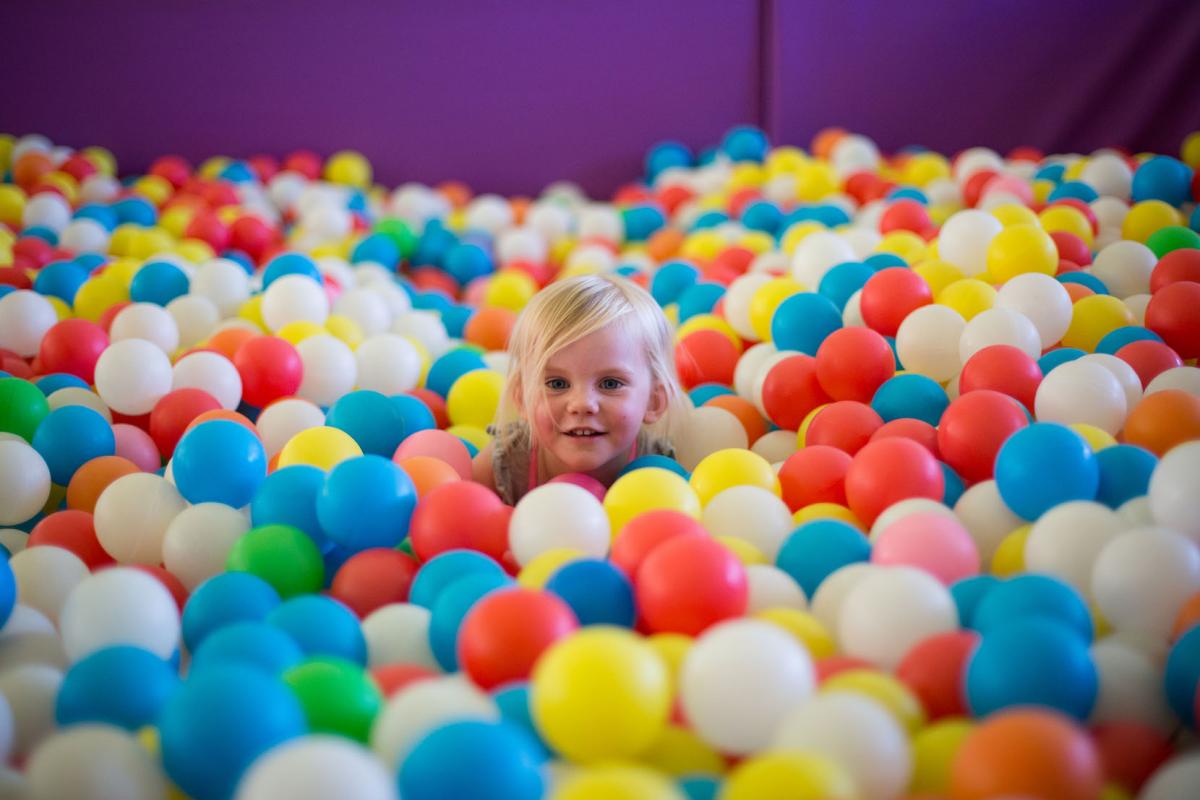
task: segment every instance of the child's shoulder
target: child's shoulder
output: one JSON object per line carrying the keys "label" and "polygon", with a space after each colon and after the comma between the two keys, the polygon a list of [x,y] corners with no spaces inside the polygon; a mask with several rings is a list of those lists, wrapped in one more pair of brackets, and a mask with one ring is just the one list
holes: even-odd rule
{"label": "child's shoulder", "polygon": [[487,428],[493,438],[479,457],[484,462],[475,473],[482,476],[486,470],[487,483],[506,503],[513,504],[522,491],[527,478],[531,441],[528,423],[517,421]]}

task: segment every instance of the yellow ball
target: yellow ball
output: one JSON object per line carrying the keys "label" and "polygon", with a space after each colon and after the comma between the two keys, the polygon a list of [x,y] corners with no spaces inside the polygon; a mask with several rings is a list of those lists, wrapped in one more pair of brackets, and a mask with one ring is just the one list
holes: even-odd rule
{"label": "yellow ball", "polygon": [[42,177],[41,182],[59,189],[63,194],[66,200],[72,205],[78,205],[79,197],[79,183],[72,175],[59,171],[52,171]]}
{"label": "yellow ball", "polygon": [[671,706],[670,682],[667,668],[653,648],[632,632],[609,626],[591,626],[555,643],[537,660],[530,682],[530,710],[539,732],[551,748],[577,762],[634,757],[651,747],[665,730]]}
{"label": "yellow ball", "polygon": [[197,171],[200,176],[207,179],[216,179],[224,169],[232,163],[230,158],[223,156],[213,156],[201,163]]}
{"label": "yellow ball", "polygon": [[787,750],[776,750],[754,756],[738,765],[730,774],[720,792],[720,800],[855,800],[861,796],[854,778],[836,760],[817,753]]}
{"label": "yellow ball", "polygon": [[932,723],[914,736],[912,742],[914,768],[909,788],[912,793],[924,792],[935,794],[945,794],[949,788],[950,772],[953,761],[963,742],[975,727],[973,723],[963,718],[949,718]]}
{"label": "yellow ball", "polygon": [[1089,220],[1079,209],[1066,205],[1056,205],[1045,208],[1039,216],[1039,221],[1043,229],[1049,233],[1056,232],[1064,232],[1073,234],[1083,240],[1091,248],[1094,243],[1094,235]]}
{"label": "yellow ball", "polygon": [[469,442],[478,449],[483,449],[493,438],[484,428],[472,425],[464,424],[449,426],[446,431],[459,438]]}
{"label": "yellow ball", "polygon": [[499,272],[489,281],[484,296],[483,305],[506,308],[516,312],[521,311],[537,291],[537,284],[526,271],[518,269],[506,269]]}
{"label": "yellow ball", "polygon": [[25,192],[18,186],[0,183],[0,223],[11,225],[17,228],[22,227],[22,217],[26,199]]}
{"label": "yellow ball", "polygon": [[735,536],[724,535],[713,537],[732,552],[744,566],[761,565],[770,563],[764,554],[750,542]]}
{"label": "yellow ball", "polygon": [[1162,200],[1146,200],[1131,206],[1122,223],[1122,238],[1144,243],[1156,232],[1165,227],[1185,224],[1182,214],[1172,206]]}
{"label": "yellow ball", "polygon": [[329,470],[344,460],[363,455],[361,448],[351,436],[340,429],[324,426],[318,426],[301,431],[290,438],[280,452],[277,463],[279,468],[299,464],[304,464],[318,467],[324,470]]}
{"label": "yellow ball", "polygon": [[931,292],[935,297],[949,285],[966,277],[964,273],[957,267],[945,261],[938,259],[927,259],[914,266],[913,270],[929,285]]}
{"label": "yellow ball", "polygon": [[1194,131],[1186,136],[1181,147],[1181,160],[1194,170],[1200,169],[1200,131]]}
{"label": "yellow ball", "polygon": [[549,795],[548,800],[686,800],[686,796],[668,777],[652,769],[642,766],[610,764],[602,766],[583,769],[571,774]]}
{"label": "yellow ball", "polygon": [[111,262],[104,268],[103,275],[119,281],[127,288],[130,286],[134,277],[140,269],[144,266],[144,262],[137,259],[129,258],[120,258]]}
{"label": "yellow ball", "polygon": [[1063,181],[1076,181],[1082,179],[1082,175],[1090,160],[1086,158],[1076,158],[1067,165],[1063,173]]}
{"label": "yellow ball", "polygon": [[74,311],[77,316],[96,323],[108,308],[130,299],[126,284],[117,277],[110,276],[106,273],[90,278],[81,285],[74,298]]}
{"label": "yellow ball", "polygon": [[1087,443],[1093,452],[1098,452],[1103,449],[1117,444],[1116,439],[1109,433],[1095,426],[1084,423],[1075,423],[1068,426],[1082,437]]}
{"label": "yellow ball", "polygon": [[841,184],[840,179],[833,167],[827,162],[816,160],[810,160],[799,167],[796,174],[796,195],[798,200],[805,201],[817,201],[839,191]]}
{"label": "yellow ball", "polygon": [[798,525],[817,519],[833,519],[840,520],[852,525],[860,530],[864,529],[863,524],[849,508],[840,504],[825,502],[818,502],[799,509],[793,514],[793,521]]}
{"label": "yellow ball", "polygon": [[286,324],[276,331],[274,335],[296,345],[308,338],[318,335],[325,335],[327,331],[325,327],[315,322],[303,320],[297,320]]}
{"label": "yellow ball", "polygon": [[698,314],[691,317],[678,328],[675,337],[677,343],[689,334],[698,330],[715,330],[725,334],[741,353],[744,345],[740,337],[731,325],[721,317],[711,314]]}
{"label": "yellow ball", "polygon": [[518,575],[518,584],[524,588],[538,590],[542,589],[553,574],[568,563],[587,557],[587,554],[580,550],[569,548],[554,548],[542,552],[522,568]]}
{"label": "yellow ball", "polygon": [[58,297],[54,296],[46,295],[45,298],[53,307],[59,321],[73,317],[72,309],[65,301]]}
{"label": "yellow ball", "polygon": [[775,248],[775,240],[771,235],[761,231],[748,231],[741,236],[737,241],[738,245],[749,250],[757,255],[770,251]]}
{"label": "yellow ball", "polygon": [[680,256],[685,259],[701,259],[706,261],[714,259],[726,246],[726,242],[723,236],[715,230],[705,229],[689,234],[685,239],[681,247]]}
{"label": "yellow ball", "polygon": [[657,633],[645,640],[655,651],[667,667],[671,684],[671,696],[675,696],[679,676],[685,659],[692,646],[694,640],[685,634],[675,633]]}
{"label": "yellow ball", "polygon": [[503,389],[505,380],[499,373],[489,369],[476,369],[461,376],[454,382],[447,396],[447,413],[452,425],[470,425],[483,429],[493,422]]}
{"label": "yellow ball", "polygon": [[250,297],[240,306],[238,313],[238,317],[252,323],[261,330],[266,331],[267,326],[263,318],[261,309],[263,298],[263,294],[258,294]]}
{"label": "yellow ball", "polygon": [[325,321],[325,328],[333,335],[342,341],[353,350],[361,344],[365,337],[360,325],[352,319],[342,315],[330,314]]}
{"label": "yellow ball", "polygon": [[827,402],[819,405],[808,412],[798,428],[797,435],[797,442],[798,448],[802,448],[807,445],[806,438],[808,429],[818,413],[829,405]]}
{"label": "yellow ball", "polygon": [[12,157],[12,152],[14,148],[16,139],[14,135],[7,133],[0,133],[0,172],[7,171],[11,165]]}
{"label": "yellow ball", "polygon": [[355,151],[345,150],[334,154],[327,161],[324,168],[324,178],[331,183],[346,185],[364,189],[368,188],[372,181],[372,168],[368,160],[361,154]]}
{"label": "yellow ball", "polygon": [[174,186],[163,177],[156,175],[145,175],[137,180],[133,185],[132,189],[159,208],[174,194]]}
{"label": "yellow ball", "polygon": [[690,774],[722,774],[726,768],[726,762],[718,752],[691,730],[673,725],[668,725],[659,739],[642,755],[640,761],[662,773],[678,777]]}
{"label": "yellow ball", "polygon": [[89,146],[82,151],[82,154],[90,160],[96,167],[99,172],[106,175],[115,177],[117,173],[117,163],[114,155],[108,149],[98,146]]}
{"label": "yellow ball", "polygon": [[134,253],[136,240],[142,229],[138,226],[131,223],[124,223],[116,227],[112,233],[109,243],[109,254],[120,257],[131,257]]}
{"label": "yellow ball", "polygon": [[927,258],[928,246],[925,240],[919,235],[911,231],[903,230],[896,230],[886,234],[875,248],[875,252],[890,253],[900,256],[909,264],[915,264]]}
{"label": "yellow ball", "polygon": [[603,504],[609,518],[614,538],[632,518],[647,511],[659,509],[675,510],[697,519],[701,518],[701,502],[695,491],[686,479],[672,471],[655,467],[637,469],[618,478],[606,493]]}
{"label": "yellow ball", "polygon": [[765,181],[767,174],[763,167],[754,162],[741,162],[734,166],[727,187],[730,191],[761,186]]}
{"label": "yellow ball", "polygon": [[764,164],[768,173],[772,177],[781,174],[796,172],[801,166],[808,162],[809,158],[802,149],[791,146],[782,146],[772,150],[767,156]]}
{"label": "yellow ball", "polygon": [[770,280],[755,290],[751,298],[749,309],[749,316],[752,328],[760,342],[772,342],[771,323],[778,306],[786,299],[804,291],[802,284],[790,277],[779,277]]}
{"label": "yellow ball", "polygon": [[867,696],[889,711],[911,736],[925,725],[926,715],[920,700],[909,687],[892,675],[874,669],[853,669],[841,672],[826,679],[821,686],[821,691],[847,691]]}
{"label": "yellow ball", "polygon": [[193,264],[199,264],[210,260],[216,257],[216,253],[208,243],[202,240],[193,238],[185,238],[177,244],[174,251]]}
{"label": "yellow ball", "polygon": [[1048,201],[1050,195],[1058,185],[1054,182],[1047,179],[1039,179],[1032,182],[1033,199],[1035,203],[1044,204]]}
{"label": "yellow ball", "polygon": [[1057,249],[1050,235],[1036,225],[1016,224],[1002,229],[992,240],[988,246],[986,259],[988,272],[999,282],[1006,282],[1017,275],[1032,272],[1053,275],[1057,272],[1058,258]]}
{"label": "yellow ball", "polygon": [[175,239],[166,231],[157,227],[141,229],[139,234],[134,237],[132,255],[138,258],[147,259],[160,253],[168,252],[174,249]]}
{"label": "yellow ball", "polygon": [[1031,530],[1032,526],[1027,524],[1019,527],[1008,534],[1000,543],[993,556],[991,566],[991,573],[998,577],[1005,577],[1025,571],[1025,546]]}
{"label": "yellow ball", "polygon": [[1005,227],[1024,224],[1037,225],[1039,221],[1037,214],[1028,207],[1017,203],[1006,203],[991,210],[991,214]]}
{"label": "yellow ball", "polygon": [[183,238],[187,227],[195,216],[195,209],[185,205],[177,205],[165,210],[160,216],[157,224],[177,238]]}
{"label": "yellow ball", "polygon": [[989,284],[976,278],[964,278],[949,285],[936,295],[936,303],[949,307],[958,312],[965,320],[969,320],[978,314],[993,307],[998,292]]}
{"label": "yellow ball", "polygon": [[815,221],[801,221],[788,227],[781,238],[780,248],[786,255],[793,255],[802,240],[813,233],[828,229],[822,224]]}
{"label": "yellow ball", "polygon": [[1131,311],[1122,300],[1111,295],[1089,295],[1075,302],[1072,308],[1072,318],[1066,333],[1062,336],[1062,344],[1067,347],[1075,347],[1093,353],[1097,345],[1104,336],[1118,328],[1137,325],[1136,319]]}
{"label": "yellow ball", "polygon": [[935,180],[949,178],[951,174],[951,165],[944,155],[930,151],[925,151],[907,158],[902,171],[904,182],[918,186],[923,187]]}
{"label": "yellow ball", "polygon": [[810,612],[792,608],[769,608],[755,613],[755,618],[774,624],[786,631],[802,644],[814,659],[829,657],[836,653],[836,642],[826,627]]}
{"label": "yellow ball", "polygon": [[[951,216],[959,211],[963,210],[964,206],[961,203],[953,202],[947,203],[936,203],[932,204],[927,208],[932,222],[937,226],[943,225]],[[931,246],[935,243],[931,242]]]}
{"label": "yellow ball", "polygon": [[707,505],[710,500],[724,490],[736,486],[746,485],[757,486],[771,491],[777,495],[781,495],[781,486],[778,478],[768,461],[757,453],[741,448],[727,448],[710,454],[701,460],[692,473],[689,483],[703,505]]}

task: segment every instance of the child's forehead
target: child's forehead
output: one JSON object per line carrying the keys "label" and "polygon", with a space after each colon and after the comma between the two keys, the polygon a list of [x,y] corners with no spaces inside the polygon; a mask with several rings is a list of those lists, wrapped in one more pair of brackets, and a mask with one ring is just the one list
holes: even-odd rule
{"label": "child's forehead", "polygon": [[553,351],[546,361],[547,368],[593,368],[619,366],[639,367],[646,362],[643,340],[630,326],[612,323]]}

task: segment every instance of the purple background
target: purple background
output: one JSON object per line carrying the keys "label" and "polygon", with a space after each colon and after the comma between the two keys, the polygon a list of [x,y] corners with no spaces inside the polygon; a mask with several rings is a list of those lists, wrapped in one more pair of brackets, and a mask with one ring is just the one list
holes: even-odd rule
{"label": "purple background", "polygon": [[672,137],[697,148],[713,145],[730,126],[748,121],[765,127],[775,142],[807,146],[818,129],[836,124],[873,137],[885,151],[916,143],[947,152],[973,145],[1083,151],[1110,144],[1177,154],[1182,137],[1200,126],[1200,3],[1193,0],[964,2],[960,0],[824,2],[773,0],[612,0],[602,3],[443,0],[437,3],[192,0],[150,4],[136,0],[45,0],[6,7],[0,63],[8,80],[0,107],[0,132],[41,132],[69,146],[104,145],[116,153],[123,172],[142,172],[155,156],[176,152],[196,162],[210,155],[282,154],[305,146],[325,155],[342,148],[360,149],[371,159],[379,182],[466,180],[475,190],[530,194],[556,179],[569,178],[605,195],[639,174],[642,156],[652,143]]}

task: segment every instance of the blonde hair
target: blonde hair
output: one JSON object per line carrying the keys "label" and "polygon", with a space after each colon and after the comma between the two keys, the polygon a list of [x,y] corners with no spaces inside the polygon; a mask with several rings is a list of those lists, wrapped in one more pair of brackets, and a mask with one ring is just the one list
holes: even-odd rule
{"label": "blonde hair", "polygon": [[502,425],[516,421],[522,408],[531,409],[541,393],[546,392],[541,379],[549,360],[555,352],[613,323],[626,325],[631,334],[639,338],[654,382],[666,392],[667,408],[661,418],[649,428],[659,435],[669,438],[687,402],[677,379],[672,332],[662,310],[649,293],[630,281],[616,275],[590,274],[557,281],[536,294],[521,313],[512,332],[509,345],[510,363],[508,376],[497,414],[497,422]]}

